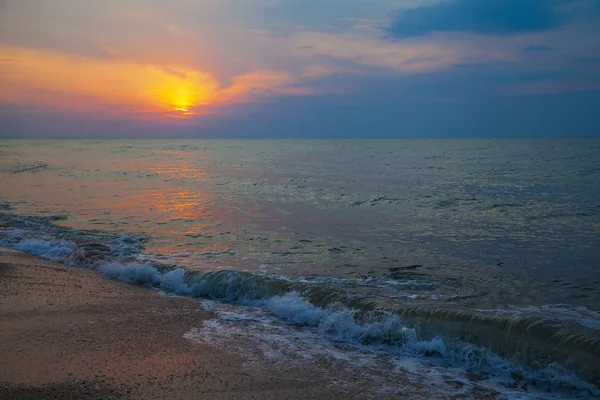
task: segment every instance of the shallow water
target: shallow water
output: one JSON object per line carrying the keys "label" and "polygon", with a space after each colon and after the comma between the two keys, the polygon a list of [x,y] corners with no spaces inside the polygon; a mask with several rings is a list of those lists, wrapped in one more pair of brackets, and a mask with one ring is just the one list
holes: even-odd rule
{"label": "shallow water", "polygon": [[[216,271],[233,271],[226,281],[229,292],[203,288],[199,295],[241,303],[299,292],[313,304],[327,310],[335,301],[357,310],[382,308],[395,313],[427,340],[442,335],[490,347],[499,354],[527,364],[562,362],[591,380],[600,379],[594,369],[600,353],[600,139],[516,139],[507,140],[273,140],[269,141],[187,140],[85,141],[63,140],[0,140],[0,192],[4,210],[2,237],[3,244],[77,264],[91,265],[97,261],[174,264],[194,273],[181,278],[192,288],[192,276],[222,290],[225,281]],[[52,221],[17,219],[15,215],[67,217]],[[555,352],[555,344],[539,338],[552,335],[563,349]],[[231,281],[237,282],[237,298],[231,298]],[[81,237],[92,238],[97,245],[92,252],[90,244]],[[582,353],[574,360],[565,354]],[[158,284],[155,276],[147,283]]]}

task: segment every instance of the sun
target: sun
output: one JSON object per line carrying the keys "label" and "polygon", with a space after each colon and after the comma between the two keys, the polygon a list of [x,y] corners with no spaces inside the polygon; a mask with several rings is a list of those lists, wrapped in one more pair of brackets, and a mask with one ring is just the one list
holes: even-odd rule
{"label": "sun", "polygon": [[161,97],[162,101],[169,110],[167,111],[174,111],[183,114],[190,114],[192,109],[196,106],[205,103],[205,95],[203,94],[201,85],[196,87],[186,82],[180,82],[172,87],[164,87]]}
{"label": "sun", "polygon": [[174,90],[174,91],[170,99],[171,106],[173,110],[188,113],[191,107],[200,102],[202,96],[199,88],[194,89],[194,88],[182,86]]}
{"label": "sun", "polygon": [[202,106],[210,105],[214,100],[216,91],[218,90],[218,82],[208,74],[202,74],[197,72],[185,71],[177,71],[177,73],[168,74],[168,77],[160,82],[158,89],[158,97],[166,112],[170,115],[175,114],[180,117],[184,117],[196,114],[195,109]]}

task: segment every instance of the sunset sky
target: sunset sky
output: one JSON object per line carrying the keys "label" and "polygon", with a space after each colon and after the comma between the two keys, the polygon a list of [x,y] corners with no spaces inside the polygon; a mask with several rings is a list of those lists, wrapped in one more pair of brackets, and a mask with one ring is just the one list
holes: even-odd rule
{"label": "sunset sky", "polygon": [[600,0],[168,0],[0,0],[0,137],[415,137],[600,136]]}

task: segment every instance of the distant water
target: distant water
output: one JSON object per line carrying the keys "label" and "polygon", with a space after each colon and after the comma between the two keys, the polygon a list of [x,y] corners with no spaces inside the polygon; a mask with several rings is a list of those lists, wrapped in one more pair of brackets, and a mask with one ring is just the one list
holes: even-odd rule
{"label": "distant water", "polygon": [[[509,139],[505,140],[235,140],[138,140],[134,141],[0,140],[0,206],[5,210],[0,223],[0,243],[74,265],[91,266],[110,276],[128,281],[146,283],[168,291],[235,303],[241,314],[251,312],[241,306],[256,306],[282,321],[320,329],[322,333],[356,345],[384,345],[416,355],[445,359],[478,345],[510,365],[509,382],[500,384],[519,393],[532,389],[525,375],[539,383],[549,376],[548,387],[565,386],[563,395],[592,395],[595,390],[564,376],[575,373],[588,382],[600,384],[600,139]],[[494,361],[484,372],[490,377],[501,363]],[[514,375],[514,368],[525,368],[529,372]],[[558,364],[562,372],[547,373]],[[472,369],[463,358],[461,368]]]}

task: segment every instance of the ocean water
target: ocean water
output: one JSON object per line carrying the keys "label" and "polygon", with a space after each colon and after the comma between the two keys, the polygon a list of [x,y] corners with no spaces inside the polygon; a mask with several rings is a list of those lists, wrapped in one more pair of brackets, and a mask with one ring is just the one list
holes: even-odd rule
{"label": "ocean water", "polygon": [[[250,324],[260,327],[256,341],[264,337],[287,352],[262,352],[285,363],[292,354],[319,352],[357,366],[356,353],[383,356],[403,365],[397,373],[423,375],[425,370],[456,378],[446,390],[465,391],[485,388],[507,397],[592,397],[599,394],[600,374],[600,139],[501,139],[495,140],[124,140],[0,140],[0,244],[73,265],[94,268],[109,277],[151,286],[170,294],[199,297],[215,311],[215,322],[188,335],[224,344],[231,334]],[[301,328],[303,340],[292,340]],[[426,362],[427,368],[412,368]]]}

